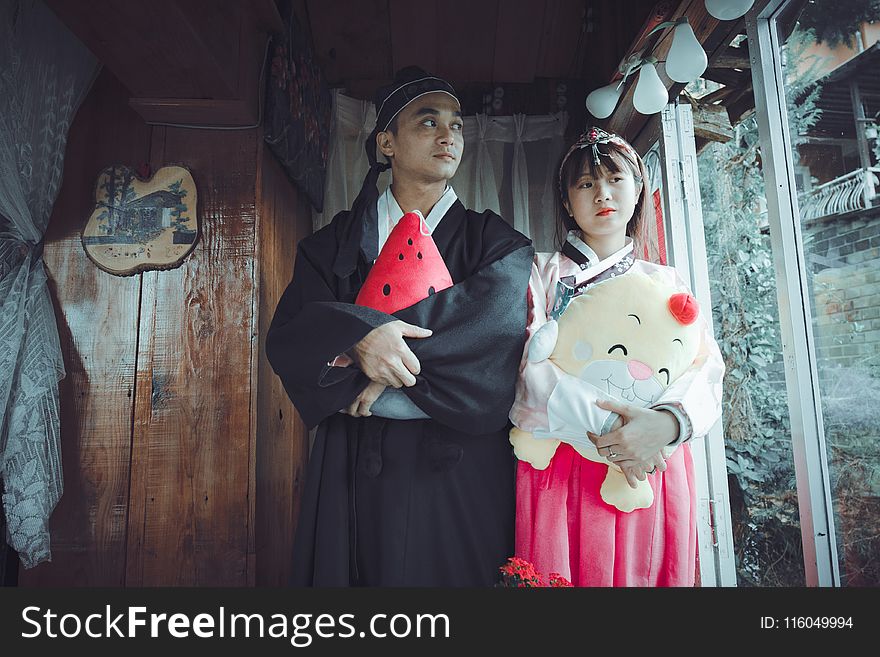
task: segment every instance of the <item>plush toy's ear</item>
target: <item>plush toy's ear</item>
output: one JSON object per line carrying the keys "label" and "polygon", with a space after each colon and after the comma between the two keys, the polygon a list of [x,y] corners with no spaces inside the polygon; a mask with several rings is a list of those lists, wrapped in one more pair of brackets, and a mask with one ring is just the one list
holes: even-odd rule
{"label": "plush toy's ear", "polygon": [[689,325],[696,321],[699,311],[699,305],[695,298],[687,293],[676,293],[669,298],[668,305],[670,312],[681,325]]}
{"label": "plush toy's ear", "polygon": [[543,361],[550,357],[556,345],[558,337],[558,323],[554,320],[550,320],[537,331],[532,338],[529,347],[528,360],[533,363]]}

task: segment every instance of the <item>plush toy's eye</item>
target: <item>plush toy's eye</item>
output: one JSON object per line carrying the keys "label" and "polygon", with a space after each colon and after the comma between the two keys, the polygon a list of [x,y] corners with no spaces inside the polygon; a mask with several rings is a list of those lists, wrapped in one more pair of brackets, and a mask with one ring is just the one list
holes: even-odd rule
{"label": "plush toy's eye", "polygon": [[665,373],[666,379],[666,384],[669,385],[670,379],[670,374],[668,369],[666,368],[661,368],[658,373]]}
{"label": "plush toy's eye", "polygon": [[621,344],[616,344],[608,350],[608,354],[612,354],[616,349],[620,349],[622,352],[624,356],[628,355],[628,351],[627,351],[626,347]]}

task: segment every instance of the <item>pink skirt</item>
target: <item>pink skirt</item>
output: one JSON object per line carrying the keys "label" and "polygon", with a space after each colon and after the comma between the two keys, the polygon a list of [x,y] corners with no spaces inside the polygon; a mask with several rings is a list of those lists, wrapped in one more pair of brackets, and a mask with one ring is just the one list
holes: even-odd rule
{"label": "pink skirt", "polygon": [[696,567],[696,507],[693,462],[688,444],[679,447],[667,461],[667,471],[647,477],[654,490],[655,500],[651,507],[624,513],[605,503],[600,496],[600,488],[607,472],[607,466],[584,459],[568,443],[561,443],[547,470],[537,470],[525,462],[518,462],[516,514],[516,555],[529,561],[542,573],[558,572],[577,586],[606,586],[625,587],[648,586],[694,587]]}

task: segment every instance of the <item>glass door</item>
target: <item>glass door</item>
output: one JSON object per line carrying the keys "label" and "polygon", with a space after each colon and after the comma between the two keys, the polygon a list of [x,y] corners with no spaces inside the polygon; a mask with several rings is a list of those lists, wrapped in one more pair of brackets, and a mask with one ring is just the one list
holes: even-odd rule
{"label": "glass door", "polygon": [[762,80],[755,93],[768,101],[759,111],[765,159],[771,162],[776,198],[771,201],[770,221],[776,258],[791,295],[788,320],[791,339],[785,359],[790,361],[789,397],[796,395],[802,421],[798,465],[798,497],[808,505],[811,530],[803,535],[808,584],[860,586],[880,586],[880,212],[877,121],[880,116],[880,85],[876,71],[880,65],[880,30],[875,2],[852,2],[852,11],[837,11],[837,4],[826,0],[771,2],[752,22],[749,35],[761,44],[758,50]]}

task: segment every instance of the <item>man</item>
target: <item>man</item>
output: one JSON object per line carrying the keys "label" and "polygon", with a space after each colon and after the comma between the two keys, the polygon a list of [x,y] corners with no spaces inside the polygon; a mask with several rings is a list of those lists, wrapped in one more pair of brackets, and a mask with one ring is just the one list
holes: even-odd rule
{"label": "man", "polygon": [[[376,94],[377,126],[365,145],[372,166],[351,211],[340,212],[329,225],[299,243],[293,279],[279,303],[267,339],[268,358],[308,427],[318,425],[294,547],[293,584],[305,586],[486,586],[494,584],[498,567],[513,553],[514,467],[508,436],[508,418],[525,337],[527,287],[533,253],[530,241],[489,210],[480,214],[465,209],[447,183],[459,165],[464,146],[460,104],[451,85],[412,66],[399,72],[393,83]],[[421,210],[455,284],[391,316],[353,303],[386,238],[405,211]],[[380,197],[375,181],[385,165],[376,162],[376,147],[389,161],[394,183]],[[373,413],[374,405],[397,410]]]}

